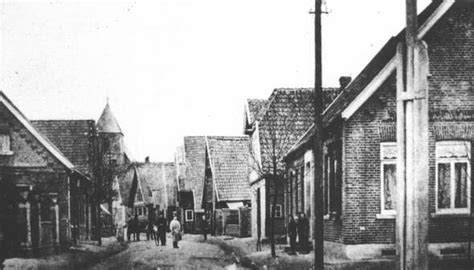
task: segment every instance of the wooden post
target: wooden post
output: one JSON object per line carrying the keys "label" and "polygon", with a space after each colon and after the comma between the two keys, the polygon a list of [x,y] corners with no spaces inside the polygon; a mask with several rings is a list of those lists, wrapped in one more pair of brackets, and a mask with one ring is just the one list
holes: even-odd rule
{"label": "wooden post", "polygon": [[397,76],[397,129],[398,157],[397,168],[398,172],[397,183],[398,200],[397,205],[397,236],[399,260],[399,269],[428,269],[428,183],[429,177],[428,132],[428,58],[427,47],[425,43],[417,39],[418,33],[416,0],[406,0],[407,23],[406,32],[406,47],[399,43],[397,54],[398,65]]}
{"label": "wooden post", "polygon": [[323,158],[322,141],[323,131],[322,114],[323,106],[322,83],[322,39],[321,30],[322,0],[315,0],[315,69],[314,104],[314,120],[315,132],[313,145],[314,177],[314,193],[312,194],[313,198],[313,221],[314,227],[313,231],[314,251],[314,269],[324,269],[324,245],[323,194]]}

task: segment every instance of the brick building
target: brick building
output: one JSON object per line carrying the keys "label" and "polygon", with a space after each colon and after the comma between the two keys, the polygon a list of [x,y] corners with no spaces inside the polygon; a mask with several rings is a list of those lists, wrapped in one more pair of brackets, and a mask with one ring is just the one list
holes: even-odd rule
{"label": "brick building", "polygon": [[[250,200],[249,171],[250,171],[249,140],[248,136],[206,136],[206,155],[205,180],[203,190],[203,205],[207,220],[211,220],[211,234],[226,235],[245,236],[250,228],[242,230],[242,227],[248,226],[250,220],[242,220],[239,212],[242,207],[250,205]],[[230,214],[225,216],[226,211]],[[198,223],[202,220],[197,219]]]}
{"label": "brick building", "polygon": [[[398,43],[404,41],[405,35],[403,31],[388,42],[352,82],[331,104],[324,112],[323,121],[325,126],[324,143],[324,210],[326,214],[324,224],[325,253],[350,258],[372,258],[395,254],[396,172],[396,103],[397,71],[396,48]],[[467,243],[473,237],[469,219],[471,208],[472,155],[474,136],[474,94],[472,77],[474,73],[473,51],[474,41],[474,3],[470,1],[432,1],[432,3],[419,15],[419,35],[428,45],[429,91],[429,248],[431,256],[439,257],[447,255],[467,256]],[[311,148],[313,129],[309,129],[291,149],[286,158],[289,175],[295,174],[309,178],[309,183],[313,182]]]}
{"label": "brick building", "polygon": [[91,143],[94,133],[93,121],[40,121],[30,122],[12,102],[4,94],[0,91],[0,250],[1,256],[11,256],[28,255],[65,248],[77,240],[91,238],[93,227],[92,207],[90,198],[92,190],[91,175],[92,177]]}

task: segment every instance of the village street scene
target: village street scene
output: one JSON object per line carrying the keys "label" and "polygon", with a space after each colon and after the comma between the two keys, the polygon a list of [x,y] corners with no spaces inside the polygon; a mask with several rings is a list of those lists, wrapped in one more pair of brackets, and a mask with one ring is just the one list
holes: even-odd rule
{"label": "village street scene", "polygon": [[20,1],[0,0],[0,269],[421,269],[474,269],[473,164],[474,144],[474,0],[343,1],[339,0],[260,0],[224,1],[220,0]]}

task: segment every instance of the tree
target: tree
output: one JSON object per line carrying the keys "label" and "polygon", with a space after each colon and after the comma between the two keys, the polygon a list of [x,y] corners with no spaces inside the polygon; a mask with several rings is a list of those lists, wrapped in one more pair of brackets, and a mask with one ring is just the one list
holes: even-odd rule
{"label": "tree", "polygon": [[101,204],[106,202],[109,207],[109,211],[111,208],[113,198],[117,196],[117,191],[113,189],[113,182],[114,174],[117,170],[117,165],[112,162],[110,150],[110,142],[107,137],[100,136],[99,133],[95,135],[93,144],[94,150],[94,177],[95,179],[93,196],[96,207],[96,235],[99,245],[101,245],[102,229]]}

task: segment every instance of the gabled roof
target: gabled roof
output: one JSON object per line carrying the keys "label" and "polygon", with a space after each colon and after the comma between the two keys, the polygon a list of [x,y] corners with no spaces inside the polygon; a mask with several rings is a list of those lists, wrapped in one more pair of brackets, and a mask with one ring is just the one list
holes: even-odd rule
{"label": "gabled roof", "polygon": [[31,133],[33,137],[39,141],[39,143],[45,147],[47,151],[51,153],[57,160],[67,168],[74,171],[74,166],[55,145],[42,135],[40,133],[28,120],[23,114],[8,98],[1,90],[0,92],[0,101],[12,114],[27,130]]}
{"label": "gabled roof", "polygon": [[165,199],[168,206],[173,205],[175,205],[175,203],[177,199],[177,192],[176,194],[177,188],[177,184],[175,180],[176,178],[176,171],[175,166],[173,162],[163,162],[162,165],[163,170],[162,179],[164,185],[166,189],[166,195]]}
{"label": "gabled roof", "polygon": [[[311,126],[314,121],[314,106],[313,102],[314,92],[312,88],[297,88],[295,89],[284,88],[280,89],[275,89],[268,100],[269,103],[259,121],[259,133],[262,165],[260,164],[260,174],[265,174],[265,172],[269,172],[272,167],[272,157],[275,156],[278,161],[278,170],[283,172],[284,166],[281,160],[289,149],[307,129]],[[330,102],[331,98],[338,88],[323,88],[324,102],[325,105]],[[275,151],[273,151],[273,145],[275,145]]]}
{"label": "gabled roof", "polygon": [[95,124],[94,120],[32,120],[31,123],[40,133],[51,141],[74,165],[80,171],[87,175],[92,175],[92,161],[93,157],[92,148],[92,140],[95,133]]}
{"label": "gabled roof", "polygon": [[105,133],[122,133],[119,124],[111,110],[111,109],[108,103],[107,103],[98,121],[97,122],[97,126],[98,132]]}
{"label": "gabled roof", "polygon": [[[398,43],[405,40],[405,30],[402,30],[396,37],[392,37],[372,59],[360,73],[336,98],[323,113],[323,123],[327,125],[342,117],[348,117],[360,106],[378,89],[379,84],[383,82],[396,68],[394,61]],[[457,2],[469,2],[465,0],[445,0],[441,1],[434,1],[418,16],[419,30],[418,37],[421,39],[452,6]],[[286,156],[290,155],[308,143],[314,135],[314,126],[312,125],[287,152]],[[350,113],[346,110],[351,106]]]}
{"label": "gabled roof", "polygon": [[184,139],[184,146],[186,165],[186,177],[184,187],[185,190],[189,190],[193,191],[194,201],[194,207],[197,209],[202,209],[202,203],[203,191],[205,176],[205,160],[206,142],[204,136],[185,136]]}
{"label": "gabled roof", "polygon": [[249,177],[249,163],[250,159],[249,154],[249,138],[246,136],[207,136],[206,139],[207,150],[218,201],[236,201],[249,200],[251,196],[250,192]]}
{"label": "gabled roof", "polygon": [[[396,52],[397,44],[405,39],[405,32],[403,29],[396,37],[392,37],[372,59],[352,82],[347,86],[345,90],[341,92],[330,106],[324,111],[323,118],[323,122],[326,125],[339,118],[343,112],[366,88],[371,86],[371,82],[376,78],[379,78],[381,82],[386,78],[395,70],[395,66],[393,62]],[[418,20],[420,27],[420,33],[425,34],[444,13],[454,2],[454,0],[446,0],[442,1],[434,1],[418,16]],[[375,84],[374,89],[379,88]]]}
{"label": "gabled roof", "polygon": [[176,177],[175,179],[178,191],[180,191],[185,188],[184,186],[186,174],[186,167],[185,160],[184,145],[181,145],[176,148],[175,157],[175,163]]}
{"label": "gabled roof", "polygon": [[158,191],[156,192],[163,194],[167,192],[163,184],[163,172],[161,163],[155,163],[150,162],[146,163],[135,163],[138,173],[138,177],[142,190],[145,204],[151,204],[155,203],[162,204],[155,200],[153,195],[153,191]]}
{"label": "gabled roof", "polygon": [[248,124],[252,124],[256,121],[259,120],[264,113],[269,102],[268,100],[260,99],[248,99],[246,103],[246,115]]}
{"label": "gabled roof", "polygon": [[116,172],[118,174],[116,175],[122,201],[123,204],[131,208],[130,202],[134,200],[135,193],[138,187],[138,174],[135,180],[136,168],[134,164],[130,164],[128,165],[124,165],[119,167]]}

